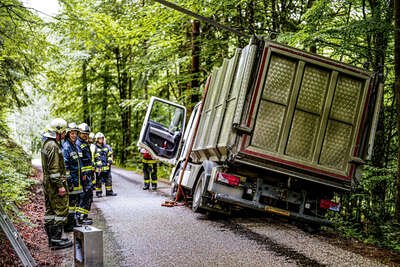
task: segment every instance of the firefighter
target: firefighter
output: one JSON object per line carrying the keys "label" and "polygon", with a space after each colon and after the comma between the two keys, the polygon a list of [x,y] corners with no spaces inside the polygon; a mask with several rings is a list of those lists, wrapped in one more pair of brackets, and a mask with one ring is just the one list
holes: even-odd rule
{"label": "firefighter", "polygon": [[76,145],[78,130],[77,124],[73,122],[68,124],[66,139],[63,144],[63,152],[65,165],[67,172],[67,180],[69,191],[69,211],[67,224],[64,230],[67,232],[72,231],[74,227],[79,226],[79,222],[81,213],[79,207],[79,202],[81,195],[83,192],[81,177],[81,161],[79,157],[79,153],[78,148]]}
{"label": "firefighter", "polygon": [[104,179],[106,190],[106,196],[116,196],[117,194],[113,192],[112,186],[111,167],[113,162],[112,151],[111,147],[104,142],[104,136],[101,132],[97,132],[95,136],[96,147],[95,154],[95,166],[97,174],[96,175],[96,197],[102,197],[102,183]]}
{"label": "firefighter", "polygon": [[142,148],[140,151],[142,153],[143,157],[142,161],[143,163],[143,169],[144,183],[143,190],[148,190],[150,186],[150,176],[151,178],[152,191],[157,189],[157,161],[153,159],[149,152],[145,149]]}
{"label": "firefighter", "polygon": [[[90,146],[91,157],[92,159],[93,165],[94,167],[95,161],[95,153],[96,147],[94,139],[95,139],[95,134],[92,132],[91,131],[88,138],[88,142]],[[92,180],[93,185],[92,189],[95,190],[96,186],[96,173],[94,170],[93,175],[93,182]]]}
{"label": "firefighter", "polygon": [[70,247],[72,246],[72,242],[66,238],[62,238],[63,232],[63,228],[67,220],[68,212],[68,189],[66,181],[66,172],[60,142],[64,138],[67,125],[67,123],[64,119],[56,118],[58,119],[53,119],[43,135],[44,140],[41,152],[41,156],[43,172],[43,183],[45,199],[45,214],[44,218],[45,222],[45,228],[48,238],[49,247],[53,249],[60,249]]}
{"label": "firefighter", "polygon": [[79,131],[78,138],[76,142],[80,159],[82,164],[81,169],[81,175],[83,194],[82,192],[79,201],[79,206],[77,209],[81,215],[80,219],[78,223],[86,225],[92,224],[92,220],[88,216],[93,200],[93,192],[92,188],[94,181],[94,167],[92,159],[92,154],[90,150],[90,144],[88,143],[88,139],[90,131],[89,126],[85,123],[83,123],[78,126]]}

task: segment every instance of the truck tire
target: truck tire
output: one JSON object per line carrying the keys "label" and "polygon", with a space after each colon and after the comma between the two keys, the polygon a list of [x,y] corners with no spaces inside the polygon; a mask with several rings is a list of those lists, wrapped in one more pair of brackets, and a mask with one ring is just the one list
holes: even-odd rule
{"label": "truck tire", "polygon": [[203,211],[201,207],[202,206],[203,198],[202,196],[204,191],[204,182],[205,172],[202,172],[197,182],[193,195],[192,209],[193,211],[198,213]]}
{"label": "truck tire", "polygon": [[172,200],[175,200],[176,198],[177,193],[178,189],[178,185],[179,181],[178,182],[179,174],[179,170],[181,169],[178,169],[175,173],[173,178],[171,182],[170,189],[170,195]]}

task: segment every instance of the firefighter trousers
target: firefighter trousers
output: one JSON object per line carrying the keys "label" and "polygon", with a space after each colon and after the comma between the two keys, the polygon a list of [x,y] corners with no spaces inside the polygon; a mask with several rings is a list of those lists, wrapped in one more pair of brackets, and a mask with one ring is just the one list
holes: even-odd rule
{"label": "firefighter trousers", "polygon": [[[44,218],[45,222],[45,225],[65,225],[67,221],[69,202],[69,198],[67,194],[62,197],[58,195],[58,188],[49,180],[45,178],[43,186],[44,187],[45,203],[45,214]],[[64,187],[67,188],[65,183]]]}
{"label": "firefighter trousers", "polygon": [[143,162],[143,169],[144,183],[145,187],[148,187],[150,184],[150,177],[151,179],[151,183],[153,187],[157,187],[157,163],[149,163]]}
{"label": "firefighter trousers", "polygon": [[111,172],[109,171],[103,171],[99,174],[97,175],[96,180],[96,195],[101,195],[102,193],[102,185],[103,181],[105,183],[106,193],[112,192],[112,179]]}
{"label": "firefighter trousers", "polygon": [[79,219],[83,219],[87,218],[93,201],[93,197],[92,182],[94,178],[92,172],[88,173],[85,173],[86,177],[86,179],[83,183],[83,188],[84,192],[82,192],[79,196],[79,201],[77,209],[76,209]]}

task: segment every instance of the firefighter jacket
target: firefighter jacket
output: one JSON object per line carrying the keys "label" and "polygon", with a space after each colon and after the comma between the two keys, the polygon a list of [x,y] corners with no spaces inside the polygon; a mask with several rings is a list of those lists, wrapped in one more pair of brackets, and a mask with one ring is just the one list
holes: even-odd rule
{"label": "firefighter jacket", "polygon": [[142,162],[144,163],[151,164],[155,164],[157,161],[153,159],[151,155],[147,150],[142,148],[141,150],[140,148],[140,152],[143,156]]}
{"label": "firefighter jacket", "polygon": [[94,167],[92,158],[92,154],[90,148],[90,144],[86,141],[78,137],[76,144],[78,150],[78,154],[80,158],[82,164],[81,167],[81,176],[86,175],[87,182],[86,180],[85,184],[87,185],[91,185],[93,181],[94,183],[93,175]]}
{"label": "firefighter jacket", "polygon": [[65,165],[66,169],[68,186],[69,186],[70,194],[78,194],[83,192],[82,188],[81,179],[81,168],[82,164],[79,155],[78,147],[67,139],[63,144],[63,152]]}
{"label": "firefighter jacket", "polygon": [[66,177],[66,172],[61,145],[54,139],[48,137],[44,142],[41,152],[42,164],[43,171],[44,177],[44,181],[45,183],[49,182],[58,188],[65,187]]}
{"label": "firefighter jacket", "polygon": [[95,167],[97,168],[101,168],[101,172],[109,171],[110,167],[113,162],[113,154],[112,150],[110,146],[106,144],[101,145],[96,143],[95,160]]}

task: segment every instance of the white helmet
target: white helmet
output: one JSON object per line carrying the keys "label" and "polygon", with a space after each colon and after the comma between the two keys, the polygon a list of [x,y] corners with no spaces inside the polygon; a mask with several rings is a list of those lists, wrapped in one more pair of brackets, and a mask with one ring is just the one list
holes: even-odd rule
{"label": "white helmet", "polygon": [[95,134],[95,138],[96,140],[100,138],[104,138],[104,134],[100,132],[98,132]]}
{"label": "white helmet", "polygon": [[51,121],[49,125],[46,126],[46,129],[44,134],[43,135],[44,137],[55,138],[56,138],[56,133],[61,134],[65,131],[66,131],[67,126],[67,122],[63,119],[59,118],[56,118]]}
{"label": "white helmet", "polygon": [[67,128],[67,132],[72,131],[79,131],[78,127],[75,122],[70,122],[72,123],[69,123]]}
{"label": "white helmet", "polygon": [[50,122],[50,126],[49,130],[51,130],[55,132],[60,134],[65,131],[67,127],[67,123],[64,119],[58,118],[56,118]]}
{"label": "white helmet", "polygon": [[90,127],[85,123],[81,123],[78,127],[78,128],[81,133],[88,134],[90,133]]}

